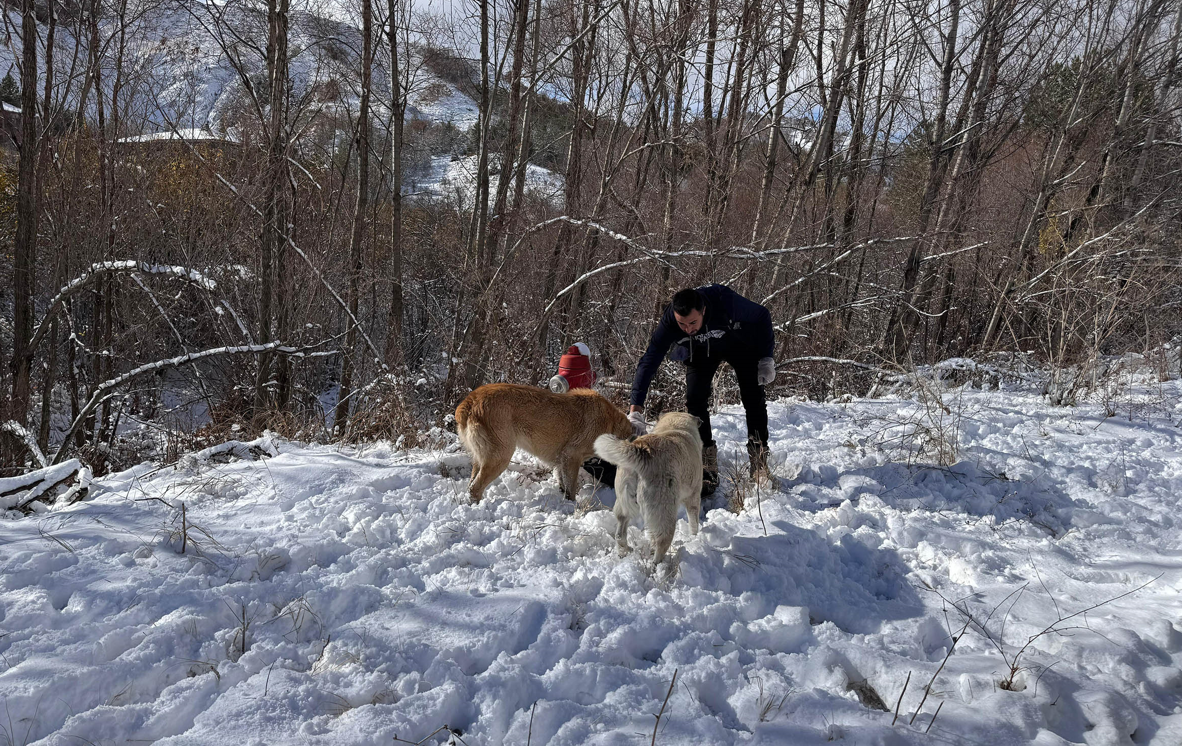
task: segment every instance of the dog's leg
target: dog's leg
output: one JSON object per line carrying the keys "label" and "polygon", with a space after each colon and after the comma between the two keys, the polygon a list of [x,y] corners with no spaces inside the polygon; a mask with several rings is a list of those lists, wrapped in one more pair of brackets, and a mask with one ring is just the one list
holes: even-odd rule
{"label": "dog's leg", "polygon": [[473,459],[472,470],[469,485],[469,491],[471,502],[475,504],[480,502],[483,496],[483,492],[487,484],[481,481],[481,476],[482,468],[480,463]]}
{"label": "dog's leg", "polygon": [[635,502],[635,493],[637,489],[637,478],[635,474],[623,467],[618,467],[614,485],[616,498],[613,510],[618,523],[616,537],[620,557],[625,557],[631,550],[627,540],[627,532],[633,516],[639,512]]}
{"label": "dog's leg", "polygon": [[677,501],[678,493],[666,485],[653,483],[642,479],[638,485],[636,496],[636,502],[644,518],[645,524],[654,552],[654,567],[660,564],[671,546],[675,534],[678,505]]}
{"label": "dog's leg", "polygon": [[498,448],[494,453],[484,454],[482,459],[473,458],[473,470],[469,490],[473,504],[479,503],[487,486],[503,473],[510,463],[512,455],[512,449]]}
{"label": "dog's leg", "polygon": [[659,534],[652,534],[652,538],[654,550],[654,567],[659,566],[664,559],[672,543],[674,537],[673,533],[667,533],[663,532]]}
{"label": "dog's leg", "polygon": [[567,457],[563,457],[556,471],[558,472],[561,490],[565,498],[572,501],[576,500],[578,489],[578,473],[582,463],[580,459]]}
{"label": "dog's leg", "polygon": [[619,556],[622,557],[626,556],[631,550],[627,540],[627,533],[630,522],[629,516],[619,508],[619,501],[615,509],[615,514],[618,522],[616,534]]}
{"label": "dog's leg", "polygon": [[699,516],[701,508],[701,504],[700,485],[691,490],[683,502],[686,508],[691,534],[697,536],[699,529]]}

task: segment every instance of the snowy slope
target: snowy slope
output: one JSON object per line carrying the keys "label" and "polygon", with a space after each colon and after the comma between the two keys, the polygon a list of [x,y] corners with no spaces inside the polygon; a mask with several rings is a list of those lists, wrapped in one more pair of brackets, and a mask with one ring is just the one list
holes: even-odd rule
{"label": "snowy slope", "polygon": [[[455,157],[444,155],[432,157],[428,173],[412,187],[421,193],[434,198],[452,198],[460,209],[471,209],[476,194],[478,163],[478,156],[467,156]],[[564,199],[564,179],[562,175],[531,163],[526,163],[525,192],[560,209]],[[499,168],[500,156],[494,156],[492,160],[495,173],[489,179],[490,209],[493,196],[497,191],[500,177]]]}
{"label": "snowy slope", "polygon": [[[176,132],[189,139],[228,139],[240,142],[244,126],[249,131],[255,116],[240,76],[224,48],[232,50],[247,75],[258,80],[265,75],[265,62],[260,53],[235,42],[235,38],[266,39],[266,13],[247,4],[233,3],[227,5],[167,4],[136,14],[123,57],[128,79],[120,93],[127,109],[122,121],[124,143],[176,138]],[[306,120],[323,115],[328,122],[345,107],[357,111],[356,74],[357,20],[347,1],[324,4],[298,3],[292,8],[289,41],[292,100],[301,102],[297,116],[304,120],[296,130],[307,132]],[[453,126],[461,133],[468,134],[479,121],[478,103],[423,63],[424,48],[415,46],[407,63],[412,72],[406,112],[408,119]],[[453,165],[450,145],[435,146],[426,174],[405,173],[405,191],[411,196],[454,197],[457,189],[470,195],[475,158],[459,158]],[[55,56],[59,81],[70,77],[79,45],[68,28],[58,28]],[[561,176],[535,165],[528,165],[531,189],[553,203],[561,203]],[[388,118],[389,76],[380,54],[374,76],[374,117],[379,125]],[[16,68],[18,47],[0,45],[0,70]],[[20,26],[19,13],[9,12],[9,22]],[[100,32],[104,38],[117,30],[111,25]],[[113,75],[108,73],[104,85],[112,85]]]}
{"label": "snowy slope", "polygon": [[[72,507],[0,523],[0,743],[75,744],[392,744],[394,737],[416,742],[447,724],[464,744],[647,744],[675,673],[656,744],[1182,744],[1182,563],[1178,511],[1182,472],[1178,381],[1123,393],[1117,417],[1105,418],[1100,404],[1050,409],[1028,385],[944,392],[960,434],[957,464],[942,469],[903,449],[918,424],[939,431],[912,399],[890,398],[824,404],[784,401],[771,405],[774,463],[781,484],[736,516],[714,503],[697,538],[679,521],[677,575],[667,579],[643,562],[648,543],[633,528],[638,554],[617,558],[610,512],[563,503],[552,478],[520,458],[477,507],[465,501],[466,457],[442,436],[440,450],[398,452],[385,444],[356,450],[273,442],[186,457],[177,467],[143,466],[97,481],[93,498]],[[715,420],[725,465],[744,466],[741,410],[729,407]],[[1048,624],[1148,584],[1142,589],[1060,623],[1065,633],[1042,635],[1021,654],[1013,692],[997,687],[1009,672],[1006,661]],[[910,673],[899,719],[861,703],[877,695],[892,709]],[[192,543],[180,553],[181,504]],[[967,629],[953,601],[984,624]],[[425,742],[446,742],[445,730]]]}
{"label": "snowy slope", "polygon": [[416,67],[419,71],[416,84],[409,93],[407,115],[411,118],[423,119],[439,124],[452,124],[462,132],[469,132],[479,121],[479,108],[476,102],[453,85],[435,76],[426,67]]}

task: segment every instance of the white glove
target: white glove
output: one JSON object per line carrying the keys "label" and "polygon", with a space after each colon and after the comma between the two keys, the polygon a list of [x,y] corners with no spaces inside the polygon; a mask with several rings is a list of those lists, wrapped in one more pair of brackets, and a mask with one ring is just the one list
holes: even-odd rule
{"label": "white glove", "polygon": [[635,411],[628,414],[628,418],[633,428],[634,436],[638,437],[647,433],[648,428],[647,423],[642,412]]}
{"label": "white glove", "polygon": [[776,377],[776,367],[773,357],[766,357],[759,360],[758,364],[757,381],[759,385],[765,386],[771,383]]}

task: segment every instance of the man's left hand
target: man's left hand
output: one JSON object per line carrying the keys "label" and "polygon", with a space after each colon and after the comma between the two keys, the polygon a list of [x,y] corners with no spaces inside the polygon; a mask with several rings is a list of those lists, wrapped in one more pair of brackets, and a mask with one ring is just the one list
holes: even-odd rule
{"label": "man's left hand", "polygon": [[757,381],[759,385],[765,386],[771,383],[776,377],[776,369],[773,357],[766,357],[759,360],[758,364]]}

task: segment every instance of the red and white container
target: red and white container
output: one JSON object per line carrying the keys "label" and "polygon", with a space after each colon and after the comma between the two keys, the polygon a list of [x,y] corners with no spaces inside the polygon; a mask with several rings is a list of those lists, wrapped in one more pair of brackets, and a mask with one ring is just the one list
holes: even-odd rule
{"label": "red and white container", "polygon": [[591,388],[597,379],[597,375],[591,365],[589,348],[584,343],[575,343],[560,358],[558,374],[552,377],[549,382],[549,389],[556,393],[564,393],[571,389],[580,388]]}

